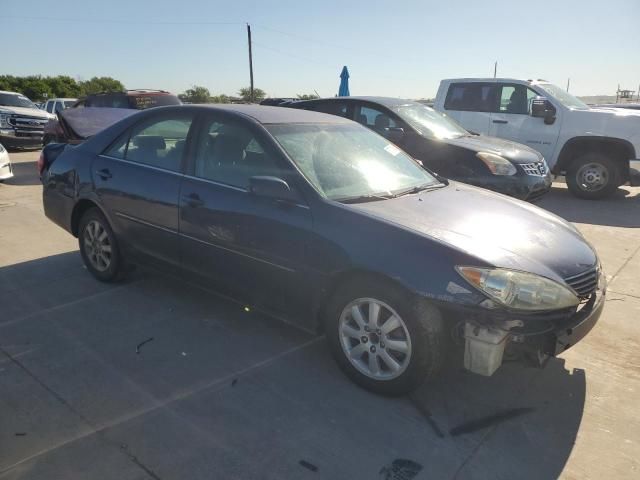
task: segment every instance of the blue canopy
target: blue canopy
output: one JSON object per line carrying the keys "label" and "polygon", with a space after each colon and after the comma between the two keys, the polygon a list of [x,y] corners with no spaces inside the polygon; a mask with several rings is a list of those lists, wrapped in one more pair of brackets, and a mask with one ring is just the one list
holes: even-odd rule
{"label": "blue canopy", "polygon": [[349,78],[350,76],[347,67],[348,66],[344,66],[340,75],[341,80],[338,93],[338,96],[350,96],[349,87]]}

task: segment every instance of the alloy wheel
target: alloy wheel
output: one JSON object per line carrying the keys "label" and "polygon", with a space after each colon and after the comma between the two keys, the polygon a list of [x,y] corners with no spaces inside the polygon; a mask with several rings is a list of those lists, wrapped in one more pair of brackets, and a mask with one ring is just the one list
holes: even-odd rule
{"label": "alloy wheel", "polygon": [[85,226],[83,237],[86,256],[93,267],[100,272],[106,271],[110,267],[112,260],[112,246],[107,232],[103,225],[98,220],[92,220]]}
{"label": "alloy wheel", "polygon": [[398,313],[386,303],[373,298],[360,298],[349,303],[342,311],[338,325],[340,342],[345,355],[352,365],[361,373],[375,380],[391,380],[401,375],[408,367],[411,357],[411,339],[406,325]]}

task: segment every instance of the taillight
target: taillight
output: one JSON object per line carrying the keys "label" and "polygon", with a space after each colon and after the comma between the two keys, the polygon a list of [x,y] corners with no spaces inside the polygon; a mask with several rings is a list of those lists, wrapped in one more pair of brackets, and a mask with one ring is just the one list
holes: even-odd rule
{"label": "taillight", "polygon": [[46,164],[45,161],[44,151],[41,151],[37,162],[37,166],[39,175],[42,175],[43,172]]}

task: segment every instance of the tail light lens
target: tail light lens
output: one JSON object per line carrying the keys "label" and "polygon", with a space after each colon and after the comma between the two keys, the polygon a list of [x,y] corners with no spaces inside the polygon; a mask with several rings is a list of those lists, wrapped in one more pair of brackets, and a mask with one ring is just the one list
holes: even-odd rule
{"label": "tail light lens", "polygon": [[46,165],[44,153],[45,152],[41,151],[37,163],[38,172],[40,176],[41,176],[43,172]]}

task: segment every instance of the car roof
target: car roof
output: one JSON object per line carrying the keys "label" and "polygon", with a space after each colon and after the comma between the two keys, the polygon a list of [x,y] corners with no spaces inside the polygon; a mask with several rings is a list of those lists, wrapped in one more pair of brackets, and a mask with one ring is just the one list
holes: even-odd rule
{"label": "car roof", "polygon": [[78,99],[76,98],[53,98],[51,99],[46,100],[48,101],[75,101]]}
{"label": "car roof", "polygon": [[195,105],[191,105],[164,107],[160,108],[191,108],[196,107],[205,109],[225,111],[235,113],[252,118],[256,121],[262,124],[297,123],[325,123],[338,124],[351,123],[351,120],[341,117],[323,113],[277,106],[270,106],[251,104],[207,104]]}
{"label": "car roof", "polygon": [[333,97],[300,101],[293,104],[302,103],[312,103],[320,101],[366,101],[379,104],[390,107],[392,106],[403,105],[414,103],[420,103],[413,100],[393,97],[375,96],[350,96],[348,97]]}

